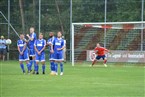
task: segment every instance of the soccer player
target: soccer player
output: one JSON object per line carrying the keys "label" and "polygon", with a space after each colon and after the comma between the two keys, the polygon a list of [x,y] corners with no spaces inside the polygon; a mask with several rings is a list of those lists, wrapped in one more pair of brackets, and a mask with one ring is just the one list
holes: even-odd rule
{"label": "soccer player", "polygon": [[[57,33],[57,38],[54,40],[54,42],[53,42],[53,47],[52,47],[54,51],[54,60],[55,60],[55,64],[56,66],[55,66],[55,71],[57,76],[59,74],[57,73],[57,68],[58,68],[58,66],[57,63],[60,63],[60,69],[61,69],[61,72],[60,75],[63,75],[63,61],[64,61],[64,58],[63,58],[63,50],[66,47],[64,46],[64,40],[61,37],[62,37],[62,33],[60,32]],[[54,48],[53,48],[54,47]]]}
{"label": "soccer player", "polygon": [[32,64],[34,64],[34,73],[35,71],[36,66],[35,68],[36,65],[35,58],[35,54],[34,43],[37,38],[36,33],[33,31],[35,31],[34,27],[30,27],[30,36],[29,34],[25,35],[28,37],[28,44],[29,50],[30,64],[31,64],[30,67],[32,71]]}
{"label": "soccer player", "polygon": [[0,60],[1,58],[4,62],[5,59],[6,49],[6,39],[5,41],[4,36],[1,36],[0,43]]}
{"label": "soccer player", "polygon": [[36,67],[35,71],[36,69],[35,73],[38,74],[39,74],[39,66],[38,65],[41,60],[42,66],[42,74],[45,74],[45,52],[44,52],[46,44],[46,40],[44,38],[43,40],[43,35],[41,32],[39,35],[39,39],[35,41],[34,46],[36,53],[36,61],[35,59],[36,63]]}
{"label": "soccer player", "polygon": [[53,42],[55,39],[54,33],[52,32],[50,32],[49,35],[49,40],[48,38],[47,44],[49,47],[49,51],[50,51],[49,55],[50,65],[51,73],[49,74],[54,75],[55,75],[55,66],[54,57],[54,53],[52,51],[51,46]]}
{"label": "soccer player", "polygon": [[17,46],[19,53],[19,60],[20,66],[21,68],[23,73],[25,74],[25,71],[23,61],[26,61],[28,72],[29,74],[30,72],[30,68],[29,57],[28,52],[27,45],[25,41],[24,35],[22,34],[20,34],[20,40],[17,41]]}
{"label": "soccer player", "polygon": [[98,61],[96,60],[100,60],[102,58],[104,61],[104,66],[107,67],[106,63],[107,61],[107,59],[105,55],[106,52],[108,52],[110,51],[105,48],[103,46],[102,48],[98,42],[96,45],[96,48],[94,49],[94,53],[97,55],[95,60],[93,61],[92,66]]}

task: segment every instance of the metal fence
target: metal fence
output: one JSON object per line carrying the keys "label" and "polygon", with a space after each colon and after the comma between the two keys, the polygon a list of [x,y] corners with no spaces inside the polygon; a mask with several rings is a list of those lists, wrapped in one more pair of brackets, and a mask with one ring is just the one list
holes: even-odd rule
{"label": "metal fence", "polygon": [[[77,22],[95,22],[93,23],[100,22],[118,22],[139,21],[144,21],[145,19],[145,14],[144,10],[145,10],[144,4],[145,4],[144,0],[1,0],[0,3],[0,10],[4,15],[4,16],[0,13],[0,35],[4,35],[6,39],[7,38],[8,38],[12,39],[12,45],[10,45],[10,59],[17,59],[17,57],[15,58],[14,54],[18,54],[16,50],[16,41],[18,40],[18,36],[16,35],[16,31],[18,34],[22,33],[26,34],[29,33],[29,28],[34,25],[37,34],[41,31],[44,35],[45,39],[48,39],[48,33],[51,31],[57,32],[58,31],[62,31],[66,39],[68,52],[67,53],[67,59],[70,60],[73,58],[71,57],[72,51],[72,43],[71,38],[72,34],[71,29],[72,28],[71,24]],[[108,46],[107,41],[105,45],[106,46]],[[143,34],[144,36],[144,32],[142,32]],[[120,44],[118,43],[116,42],[116,44]],[[6,20],[4,17],[5,16]],[[106,40],[109,41],[111,40]]]}

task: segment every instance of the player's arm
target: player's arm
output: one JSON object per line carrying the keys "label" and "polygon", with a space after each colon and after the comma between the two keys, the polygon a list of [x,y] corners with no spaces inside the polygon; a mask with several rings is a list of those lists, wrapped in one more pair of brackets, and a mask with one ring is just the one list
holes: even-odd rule
{"label": "player's arm", "polygon": [[95,47],[94,52],[96,55],[98,52],[98,51]]}
{"label": "player's arm", "polygon": [[37,53],[39,53],[38,49],[37,48],[35,44],[34,47],[34,48]]}
{"label": "player's arm", "polygon": [[34,40],[34,36],[33,34],[31,38],[29,35],[30,34],[25,35],[29,38],[29,40],[33,41]]}
{"label": "player's arm", "polygon": [[18,44],[17,43],[17,48],[20,54],[22,55],[23,53],[23,51],[22,53]]}
{"label": "player's arm", "polygon": [[26,47],[27,46],[25,42],[23,49],[22,50],[22,54],[26,48]]}
{"label": "player's arm", "polygon": [[113,53],[109,50],[105,48],[105,50],[104,48],[105,52],[112,54]]}
{"label": "player's arm", "polygon": [[27,43],[30,41],[24,38],[23,41],[25,41]]}
{"label": "player's arm", "polygon": [[44,46],[40,51],[40,53],[45,50],[46,45],[46,41],[44,41]]}
{"label": "player's arm", "polygon": [[52,44],[50,40],[48,39],[46,46],[51,46]]}
{"label": "player's arm", "polygon": [[35,40],[34,47],[35,50],[38,54],[39,52],[36,46],[37,42]]}
{"label": "player's arm", "polygon": [[62,48],[58,48],[57,50],[63,50],[65,48],[64,41],[63,41],[61,45],[62,45]]}
{"label": "player's arm", "polygon": [[20,53],[21,53],[20,48],[18,45],[17,48],[19,52]]}
{"label": "player's arm", "polygon": [[108,49],[104,48],[104,52],[105,51],[109,53],[110,51]]}
{"label": "player's arm", "polygon": [[49,52],[54,53],[54,51],[55,39],[50,46],[51,47],[51,51]]}

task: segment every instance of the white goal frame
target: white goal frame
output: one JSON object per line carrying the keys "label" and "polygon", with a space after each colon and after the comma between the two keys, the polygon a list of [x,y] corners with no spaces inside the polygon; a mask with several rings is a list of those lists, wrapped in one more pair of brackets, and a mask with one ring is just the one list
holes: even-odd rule
{"label": "white goal frame", "polygon": [[[143,34],[143,32],[145,21],[136,21],[134,22],[101,22],[93,23],[95,22],[90,22],[86,23],[88,22],[84,23],[72,23],[71,26],[71,34],[72,32],[71,37],[72,38],[71,41],[72,45],[71,46],[71,52],[72,50],[71,55],[72,53],[71,57],[73,58],[71,58],[72,64],[73,67],[75,65],[74,54],[74,25],[83,25],[87,24],[96,25],[100,25],[98,24],[102,25],[113,24],[111,25],[116,24],[141,24],[141,27],[137,29],[141,29],[141,33]],[[116,28],[118,27],[113,28],[112,26],[112,29],[122,29],[120,28]],[[141,36],[141,40],[143,41],[143,36]],[[92,26],[94,27],[101,28],[98,26]],[[104,32],[106,31],[106,28],[103,29],[105,29]],[[140,45],[143,46],[143,43]]]}

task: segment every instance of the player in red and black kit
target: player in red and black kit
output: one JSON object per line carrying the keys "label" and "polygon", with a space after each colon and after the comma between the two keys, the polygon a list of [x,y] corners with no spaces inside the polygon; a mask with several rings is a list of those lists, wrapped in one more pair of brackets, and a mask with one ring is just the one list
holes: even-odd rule
{"label": "player in red and black kit", "polygon": [[105,55],[106,52],[109,52],[109,50],[103,47],[102,48],[98,42],[94,50],[94,53],[97,55],[94,61],[92,62],[92,66],[98,61],[96,60],[100,60],[102,58],[104,61],[104,66],[107,67],[106,63],[107,61],[107,59]]}

